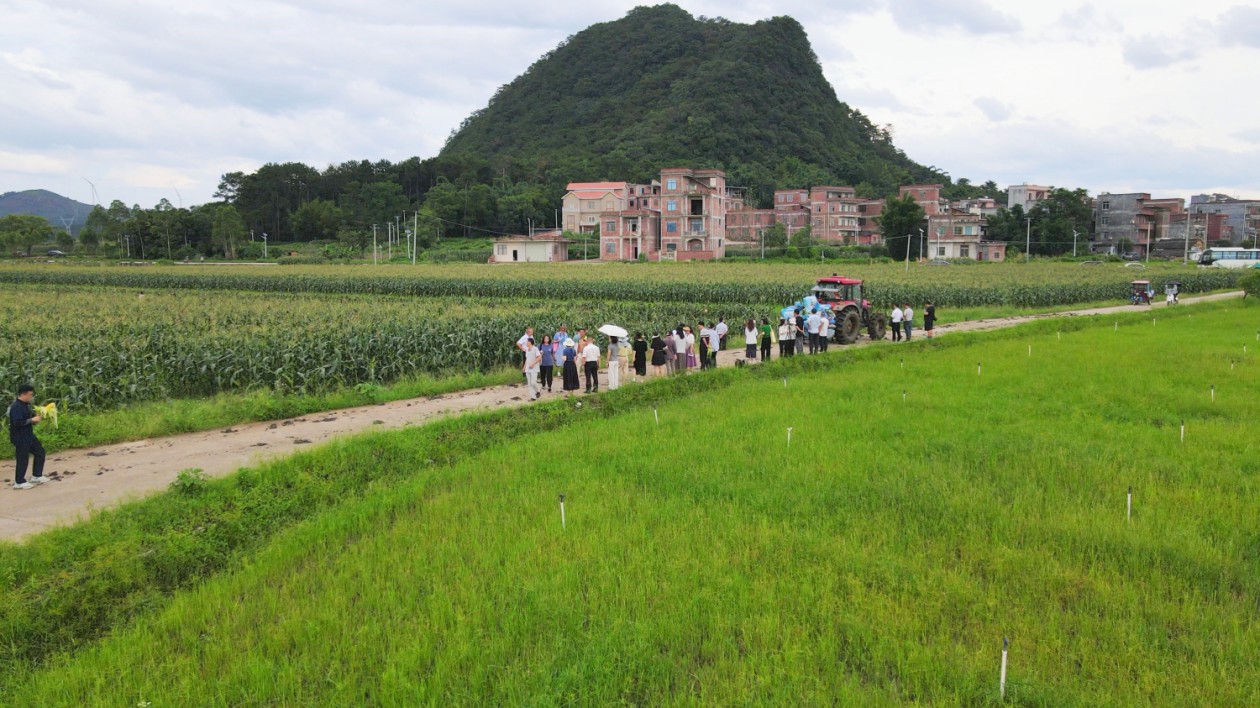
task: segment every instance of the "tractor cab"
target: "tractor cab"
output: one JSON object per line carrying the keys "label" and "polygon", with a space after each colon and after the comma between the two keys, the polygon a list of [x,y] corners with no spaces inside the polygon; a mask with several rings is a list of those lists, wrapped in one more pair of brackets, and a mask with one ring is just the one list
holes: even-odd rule
{"label": "tractor cab", "polygon": [[864,310],[869,309],[870,304],[863,297],[863,280],[833,276],[832,277],[819,278],[811,293],[819,302],[831,305],[832,310],[837,312],[847,305],[859,305]]}
{"label": "tractor cab", "polygon": [[1133,305],[1152,304],[1152,299],[1153,291],[1150,281],[1146,280],[1136,280],[1131,282],[1131,301]]}

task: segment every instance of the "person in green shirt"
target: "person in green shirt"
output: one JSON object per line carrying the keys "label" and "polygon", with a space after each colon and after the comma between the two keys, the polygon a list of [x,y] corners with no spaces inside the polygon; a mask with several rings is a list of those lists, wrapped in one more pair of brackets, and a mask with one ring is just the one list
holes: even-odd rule
{"label": "person in green shirt", "polygon": [[768,318],[763,317],[759,330],[761,334],[760,345],[761,361],[770,361],[770,353],[772,342],[774,338],[774,329],[769,323]]}

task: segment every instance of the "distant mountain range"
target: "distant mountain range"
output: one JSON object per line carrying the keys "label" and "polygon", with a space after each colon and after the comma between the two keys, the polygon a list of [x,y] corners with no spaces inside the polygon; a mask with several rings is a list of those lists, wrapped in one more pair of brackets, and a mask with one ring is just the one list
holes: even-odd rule
{"label": "distant mountain range", "polygon": [[78,234],[93,206],[78,202],[46,190],[38,189],[18,192],[10,192],[0,195],[0,217],[12,214],[36,215],[44,218],[55,228],[64,230],[68,224],[72,233]]}

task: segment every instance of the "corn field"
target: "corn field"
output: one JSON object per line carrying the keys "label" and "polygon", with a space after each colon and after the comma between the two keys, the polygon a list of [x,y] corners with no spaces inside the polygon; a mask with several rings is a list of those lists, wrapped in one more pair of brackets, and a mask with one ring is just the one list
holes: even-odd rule
{"label": "corn field", "polygon": [[945,308],[994,306],[1045,307],[1128,298],[1132,279],[1149,279],[1158,292],[1169,279],[1181,282],[1183,294],[1235,287],[1240,272],[1157,263],[1144,271],[1108,265],[1090,267],[1072,263],[1001,264],[937,267],[913,265],[908,273],[899,264],[837,265],[691,263],[687,264],[605,264],[586,266],[555,264],[520,264],[513,267],[463,264],[369,268],[362,266],[294,266],[226,272],[223,267],[0,266],[0,283],[105,286],[144,290],[181,288],[281,293],[362,294],[439,298],[472,298],[480,301],[526,299],[553,300],[648,301],[666,303],[746,304],[777,309],[804,296],[817,277],[836,273],[868,280],[869,298],[880,307],[894,303],[931,301]]}
{"label": "corn field", "polygon": [[[312,393],[360,383],[388,383],[410,375],[486,371],[515,361],[515,342],[527,326],[534,326],[539,340],[562,324],[593,329],[608,321],[649,334],[680,322],[715,318],[718,313],[712,304],[528,300],[468,302],[457,298],[411,298],[148,289],[142,298],[136,291],[94,287],[0,286],[0,389],[10,397],[23,380],[38,387],[40,400],[56,400],[68,408],[109,408],[140,401],[172,397],[196,397],[259,388],[285,392]],[[726,306],[721,314],[738,320],[756,314],[746,307]]]}

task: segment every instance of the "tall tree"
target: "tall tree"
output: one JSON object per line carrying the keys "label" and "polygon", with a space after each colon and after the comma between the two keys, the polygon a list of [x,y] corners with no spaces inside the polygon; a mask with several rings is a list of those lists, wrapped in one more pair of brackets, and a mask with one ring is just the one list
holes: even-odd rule
{"label": "tall tree", "polygon": [[5,239],[11,246],[24,248],[26,255],[31,256],[33,247],[37,244],[49,242],[53,235],[53,228],[43,217],[23,214],[9,214],[0,219],[0,233],[5,234]]}
{"label": "tall tree", "polygon": [[293,215],[294,236],[301,241],[326,240],[336,239],[342,223],[341,211],[332,202],[321,199],[315,199],[301,205]]}
{"label": "tall tree", "polygon": [[221,206],[215,211],[212,232],[212,241],[215,247],[229,259],[236,259],[238,246],[244,241],[246,230],[245,223],[235,206],[229,204]]}
{"label": "tall tree", "polygon": [[924,210],[914,199],[912,195],[907,194],[902,197],[888,199],[882,213],[876,220],[881,229],[883,239],[891,257],[898,260],[906,258],[908,248],[912,254],[919,254],[924,246],[922,242],[925,216]]}
{"label": "tall tree", "polygon": [[1037,202],[1029,211],[1031,222],[1032,253],[1051,255],[1071,253],[1073,248],[1073,233],[1075,230],[1078,249],[1083,245],[1087,248],[1087,231],[1092,215],[1087,190],[1080,188],[1072,190],[1055,187],[1043,200]]}

